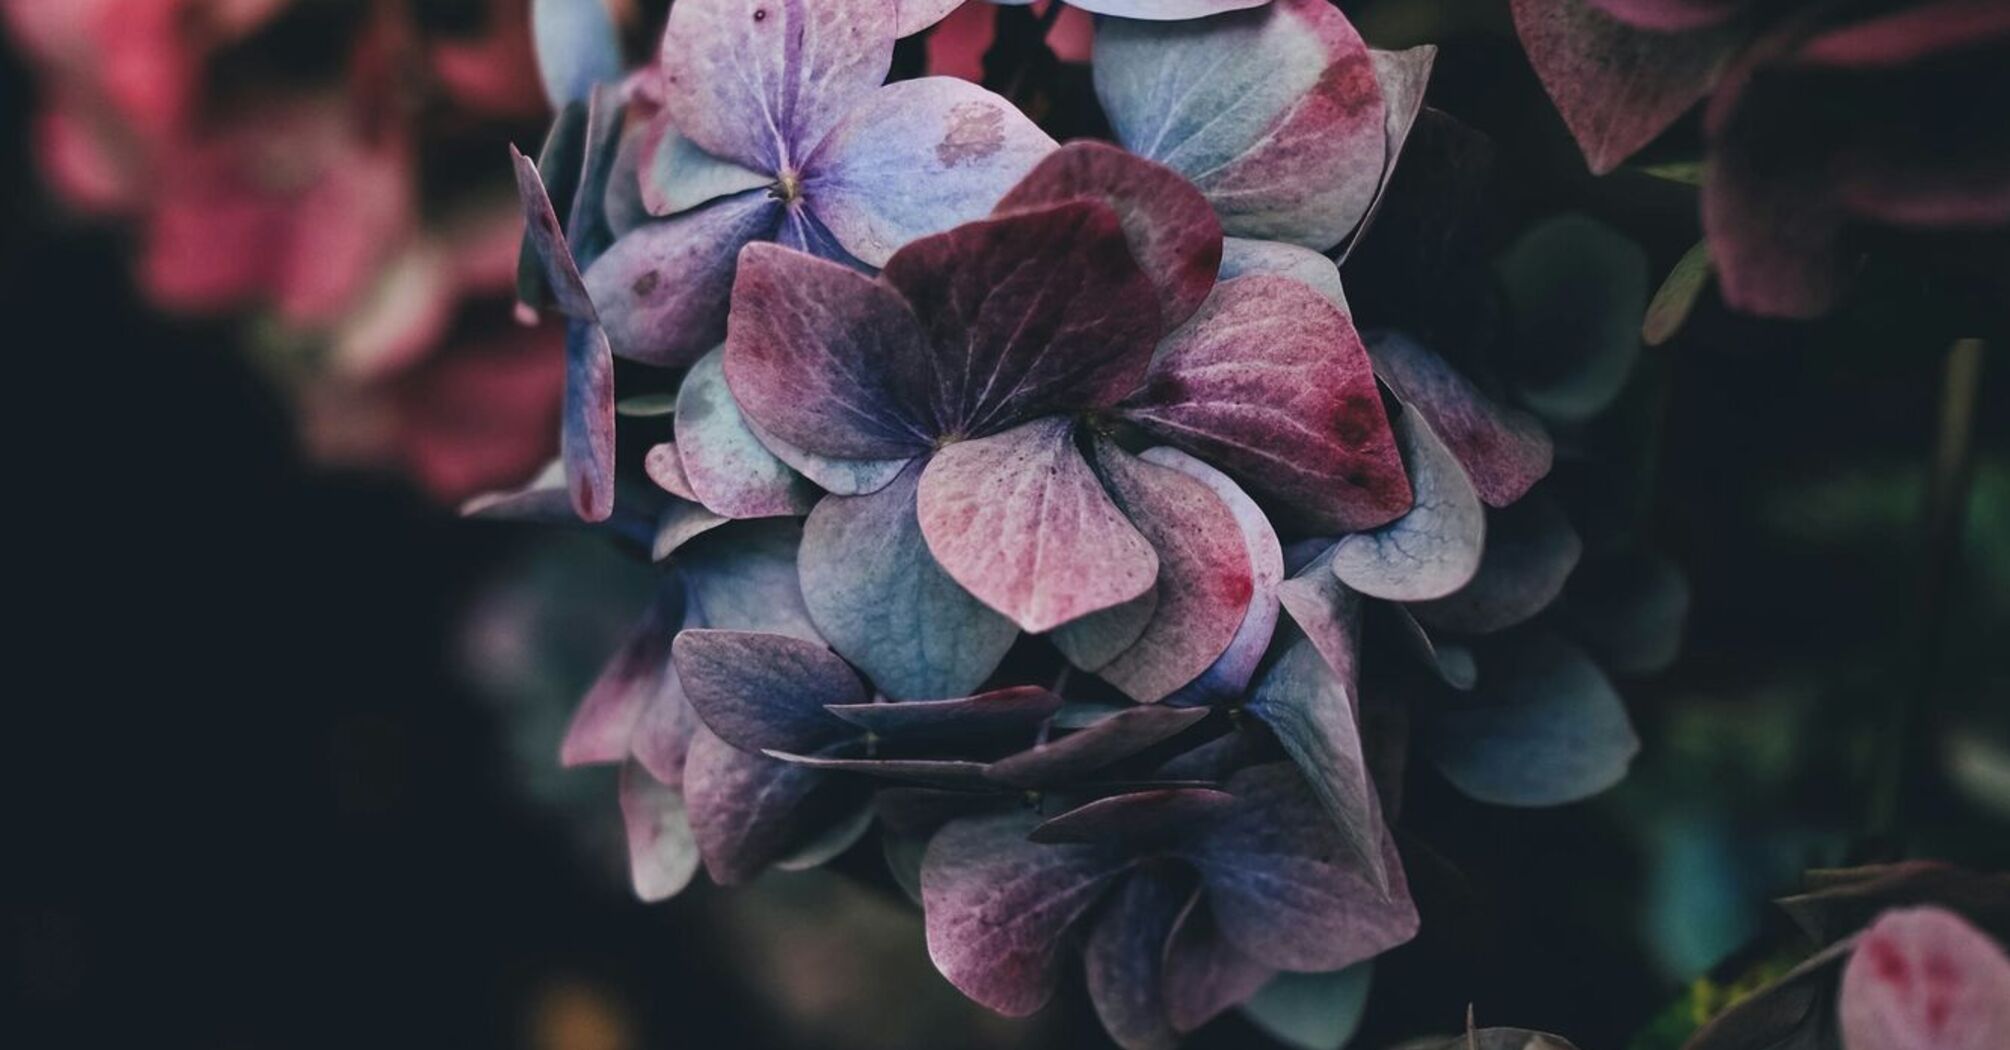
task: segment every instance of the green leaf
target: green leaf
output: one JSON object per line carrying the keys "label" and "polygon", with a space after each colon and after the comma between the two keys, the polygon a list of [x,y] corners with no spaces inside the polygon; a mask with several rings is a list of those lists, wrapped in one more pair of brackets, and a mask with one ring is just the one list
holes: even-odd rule
{"label": "green leaf", "polygon": [[1673,337],[1687,320],[1707,283],[1712,269],[1706,242],[1700,240],[1679,259],[1648,305],[1642,327],[1642,337],[1648,346],[1660,346]]}
{"label": "green leaf", "polygon": [[1323,973],[1279,973],[1241,1008],[1252,1023],[1276,1039],[1299,1050],[1339,1050],[1356,1032],[1365,1008],[1372,977],[1373,962],[1366,962],[1338,971]]}

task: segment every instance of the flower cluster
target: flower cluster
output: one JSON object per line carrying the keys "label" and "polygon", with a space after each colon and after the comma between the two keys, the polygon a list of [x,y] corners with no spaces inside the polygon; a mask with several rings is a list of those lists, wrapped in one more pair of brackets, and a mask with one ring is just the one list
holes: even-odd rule
{"label": "flower cluster", "polygon": [[[875,833],[889,872],[924,908],[931,959],[970,998],[1011,1016],[1034,1012],[1052,995],[1075,950],[1103,1024],[1126,1047],[1164,1046],[1288,974],[1357,980],[1361,964],[1413,937],[1419,922],[1391,830],[1411,737],[1452,783],[1482,801],[1541,806],[1588,797],[1618,780],[1637,746],[1623,706],[1599,667],[1548,618],[1582,551],[1567,514],[1540,490],[1555,452],[1546,426],[1405,334],[1358,332],[1336,265],[1365,235],[1420,111],[1434,51],[1377,52],[1324,0],[1096,4],[1093,80],[1115,141],[1057,144],[1008,100],[957,78],[886,81],[896,43],[955,5],[861,0],[679,0],[651,66],[601,83],[562,116],[538,161],[515,158],[530,234],[525,299],[566,317],[568,373],[562,459],[533,487],[481,501],[483,515],[594,522],[657,564],[659,595],[581,705],[563,747],[566,764],[618,763],[636,890],[650,900],[678,893],[702,866],[720,884],[833,860]],[[1611,401],[1608,375],[1530,380],[1523,402],[1582,415]],[[545,71],[606,69],[607,57],[554,35],[539,41]]]}
{"label": "flower cluster", "polygon": [[2000,236],[2010,225],[2010,135],[1981,100],[2004,97],[2010,82],[2010,7],[1990,0],[1946,0],[1902,5],[1762,4],[1746,0],[1514,0],[1514,18],[1531,60],[1596,173],[1608,172],[1652,141],[1706,96],[1702,215],[1710,256],[1730,305],[1767,316],[1814,317],[1832,308],[1843,289],[1863,232],[1995,234],[1994,250],[1959,249],[2000,293],[2004,259]]}
{"label": "flower cluster", "polygon": [[6,0],[0,11],[37,70],[43,98],[35,129],[36,153],[52,190],[80,213],[122,221],[135,230],[137,283],[164,310],[205,315],[259,311],[279,322],[263,329],[280,352],[263,355],[297,395],[309,445],[324,459],[400,467],[445,501],[521,480],[549,455],[548,426],[557,404],[556,333],[514,327],[507,316],[520,223],[504,180],[490,178],[488,193],[457,193],[443,206],[427,199],[429,173],[469,151],[499,150],[508,131],[549,112],[533,78],[521,75],[532,60],[528,0],[487,0],[454,22],[423,0],[341,5],[275,0]]}

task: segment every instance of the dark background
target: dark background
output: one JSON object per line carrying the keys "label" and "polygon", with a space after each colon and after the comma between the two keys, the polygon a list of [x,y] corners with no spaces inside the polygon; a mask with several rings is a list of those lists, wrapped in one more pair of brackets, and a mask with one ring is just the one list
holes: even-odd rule
{"label": "dark background", "polygon": [[[461,523],[390,480],[319,473],[302,462],[283,400],[238,353],[230,325],[162,320],[134,296],[118,235],[67,221],[38,190],[23,136],[31,86],[10,58],[0,68],[0,290],[17,480],[11,499],[6,875],[0,922],[6,986],[0,1044],[11,1046],[559,1046],[542,1027],[578,994],[645,1046],[857,1045],[860,1034],[786,1029],[749,989],[764,977],[719,944],[721,895],[703,887],[656,909],[631,902],[553,814],[528,804],[493,711],[454,670],[455,624],[474,593],[529,537]],[[1731,319],[1707,301],[1688,335],[1648,360],[1669,406],[1648,527],[1687,571],[1695,598],[1684,659],[1669,673],[1628,687],[1656,786],[1693,785],[1658,729],[1699,698],[1734,709],[1796,682],[1822,709],[1811,724],[1845,741],[1874,738],[1893,692],[1920,687],[1921,468],[1930,454],[1949,315],[1900,279],[1862,308],[1816,326]],[[1424,837],[1407,845],[1427,933],[1386,961],[1369,1021],[1370,1036],[1456,1027],[1470,999],[1482,1020],[1551,1028],[1590,1050],[1618,1046],[1677,990],[1645,961],[1629,912],[1648,873],[1628,825],[1640,809],[1611,803],[1527,813],[1477,807],[1418,772],[1409,810]],[[1587,209],[1643,240],[1659,276],[1696,237],[1690,196],[1628,176],[1592,183],[1510,44],[1482,33],[1448,43],[1431,100],[1504,142],[1497,179],[1500,229],[1567,205]],[[1951,707],[2005,705],[2002,604],[1973,562],[1957,572],[1936,664]],[[1896,477],[1892,509],[1861,529],[1782,531],[1781,501],[1836,475]],[[2002,836],[1925,775],[1913,814],[1937,851],[2000,864]],[[1761,804],[1787,823],[1849,826],[1861,803],[1860,763]],[[1995,477],[2010,436],[2010,370],[1997,343],[1988,362],[1977,445]],[[2007,512],[1998,482],[1970,512],[1968,549],[2000,550]],[[1101,1045],[1077,991],[1049,1014],[1060,1045]],[[1247,1045],[1249,1029],[1229,1019],[1202,1034],[1206,1045]],[[1816,527],[1856,511],[1802,503]]]}

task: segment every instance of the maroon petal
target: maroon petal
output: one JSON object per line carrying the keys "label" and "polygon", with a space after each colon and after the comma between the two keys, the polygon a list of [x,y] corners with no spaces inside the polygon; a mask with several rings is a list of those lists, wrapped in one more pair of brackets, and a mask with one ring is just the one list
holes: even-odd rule
{"label": "maroon petal", "polygon": [[1412,497],[1366,351],[1350,320],[1310,286],[1283,277],[1248,276],[1222,283],[1190,322],[1164,342],[1144,389],[1126,405],[1130,417],[1162,438],[1241,479],[1258,493],[1281,501],[1321,531],[1351,531],[1387,523],[1407,510]]}
{"label": "maroon petal", "polygon": [[781,206],[758,191],[723,198],[635,230],[618,240],[588,270],[584,279],[617,355],[661,367],[684,367],[721,342],[726,335],[729,300],[738,252],[751,241],[772,239],[781,221]]}
{"label": "maroon petal", "polygon": [[986,765],[980,762],[952,759],[884,759],[864,757],[838,757],[801,754],[770,748],[762,753],[767,757],[796,766],[829,772],[853,773],[924,785],[969,789],[986,786]]}
{"label": "maroon petal", "polygon": [[1242,489],[1220,471],[1176,449],[1164,446],[1147,450],[1139,457],[1146,462],[1176,470],[1208,486],[1234,516],[1252,573],[1253,592],[1243,616],[1227,648],[1203,674],[1170,696],[1173,703],[1202,705],[1225,702],[1243,693],[1273,636],[1279,612],[1277,589],[1282,582],[1284,567],[1280,543],[1265,513]]}
{"label": "maroon petal", "polygon": [[1719,65],[1739,34],[1716,29],[1684,33],[1649,32],[1624,24],[1585,0],[1511,0],[1515,23],[1532,64],[1596,174],[1609,172],[1656,137],[1706,94]]}
{"label": "maroon petal", "polygon": [[2010,961],[2003,948],[1958,915],[1936,906],[1888,910],[1861,937],[1843,973],[1839,1009],[1843,1043],[1850,1050],[1994,1050],[2010,1043]]}
{"label": "maroon petal", "polygon": [[567,767],[622,762],[629,757],[636,722],[661,691],[670,669],[670,654],[683,604],[681,589],[666,580],[632,632],[612,656],[574,714],[560,749],[561,763]]}
{"label": "maroon petal", "polygon": [[726,345],[725,371],[735,398],[755,425],[789,443],[819,455],[856,460],[905,459],[926,449],[936,433],[924,408],[932,390],[930,353],[915,317],[893,289],[847,267],[776,245],[750,245],[743,254],[734,288],[732,322]]}
{"label": "maroon petal", "polygon": [[1366,595],[1396,601],[1420,601],[1447,596],[1465,586],[1478,571],[1485,540],[1485,510],[1469,478],[1419,410],[1411,408],[1395,421],[1395,429],[1415,493],[1415,505],[1401,518],[1375,531],[1357,533],[1341,538],[1332,555],[1332,571],[1342,582]]}
{"label": "maroon petal", "polygon": [[661,59],[664,107],[679,130],[705,150],[757,170],[774,173],[796,170],[843,116],[882,84],[890,67],[896,31],[896,5],[879,0],[681,0],[665,26]]}
{"label": "maroon petal", "polygon": [[1106,204],[1081,200],[970,223],[910,243],[887,262],[883,277],[906,298],[927,335],[933,368],[923,377],[933,391],[933,434],[951,437],[985,436],[1047,413],[1111,406],[1137,386],[1151,360],[1153,344],[1161,333],[1156,290],[1133,259],[1117,214]]}
{"label": "maroon petal", "polygon": [[1096,672],[1139,703],[1155,703],[1200,676],[1219,658],[1239,631],[1254,594],[1254,570],[1235,515],[1207,485],[1179,471],[1131,456],[1109,439],[1096,438],[1097,467],[1113,500],[1158,552],[1155,611],[1137,641]]}
{"label": "maroon petal", "polygon": [[1051,997],[1059,977],[1059,949],[1064,935],[1126,867],[1121,857],[1099,847],[1037,844],[1025,838],[1034,821],[1025,814],[960,819],[945,826],[930,842],[922,865],[921,886],[929,954],[941,974],[978,1003],[1009,1016],[1022,1017],[1037,1011]]}
{"label": "maroon petal", "polygon": [[1210,907],[1224,934],[1252,958],[1278,968],[1302,971],[1334,971],[1379,954],[1414,937],[1418,921],[1393,843],[1384,839],[1386,894],[1349,858],[1327,816],[1293,767],[1283,763],[1249,768],[1235,775],[1226,786],[1243,812],[1225,816],[1188,854],[1201,870]]}
{"label": "maroon petal", "polygon": [[1222,257],[1222,225],[1204,196],[1176,171],[1105,143],[1083,140],[1067,144],[1047,157],[1000,201],[999,212],[1082,199],[1098,200],[1115,209],[1136,261],[1157,287],[1162,323],[1168,331],[1182,324],[1199,307],[1213,287]]}
{"label": "maroon petal", "polygon": [[1030,731],[1060,707],[1062,699],[1046,689],[1035,687],[1013,687],[959,699],[859,704],[832,704],[826,708],[833,714],[878,736],[903,738],[957,736],[985,737]]}
{"label": "maroon petal", "polygon": [[934,456],[922,475],[918,496],[919,521],[929,549],[945,571],[974,596],[1034,634],[1137,597],[1153,585],[1160,561],[1148,542],[1113,503],[1074,446],[1072,421],[1050,417],[995,436],[952,444]]}
{"label": "maroon petal", "polygon": [[709,731],[701,731],[692,743],[685,773],[685,797],[691,826],[708,874],[721,886],[745,882],[811,836],[825,814],[812,796],[830,781],[827,773],[737,749]]}
{"label": "maroon petal", "polygon": [[1404,334],[1391,332],[1370,339],[1369,352],[1377,374],[1408,404],[1420,411],[1465,471],[1483,501],[1496,508],[1512,504],[1550,471],[1553,455],[1552,441],[1536,417],[1495,403],[1442,358]]}
{"label": "maroon petal", "polygon": [[1179,1038],[1171,1024],[1164,992],[1163,965],[1169,935],[1183,905],[1191,898],[1190,882],[1169,871],[1147,869],[1131,877],[1100,914],[1084,948],[1084,968],[1090,998],[1107,1034],[1124,1050],[1173,1050]]}
{"label": "maroon petal", "polygon": [[1411,606],[1412,612],[1424,623],[1460,634],[1487,634],[1526,621],[1549,606],[1559,595],[1582,554],[1582,543],[1564,511],[1553,500],[1537,495],[1489,515],[1485,547],[1478,572],[1464,588],[1444,598]]}
{"label": "maroon petal", "polygon": [[657,780],[638,764],[630,763],[621,770],[619,792],[629,854],[631,881],[637,897],[646,902],[663,901],[681,892],[695,874],[701,858],[681,794]]}
{"label": "maroon petal", "polygon": [[768,748],[807,753],[846,735],[844,725],[825,711],[826,704],[859,702],[867,696],[857,676],[842,660],[821,645],[781,635],[729,630],[686,630],[677,636],[673,649],[678,676],[693,706],[709,728],[732,745],[752,752]]}
{"label": "maroon petal", "polygon": [[1121,794],[1099,799],[1048,819],[1030,832],[1031,840],[1044,843],[1122,842],[1127,844],[1156,843],[1192,831],[1227,812],[1233,805],[1233,796],[1213,788],[1164,788]]}
{"label": "maroon petal", "polygon": [[1097,771],[1172,737],[1209,716],[1206,708],[1173,708],[1161,706],[1141,706],[1121,710],[1081,730],[992,763],[988,773],[993,780],[1019,787],[1040,787],[1064,783]]}
{"label": "maroon petal", "polygon": [[1278,971],[1246,955],[1221,933],[1202,892],[1192,895],[1176,921],[1166,946],[1163,975],[1164,991],[1171,1023],[1179,1032],[1191,1032],[1231,1007],[1247,1002]]}

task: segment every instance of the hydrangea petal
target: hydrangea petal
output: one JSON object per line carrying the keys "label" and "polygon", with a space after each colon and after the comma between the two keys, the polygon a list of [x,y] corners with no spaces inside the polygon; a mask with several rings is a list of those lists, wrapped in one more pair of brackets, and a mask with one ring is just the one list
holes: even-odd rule
{"label": "hydrangea petal", "polygon": [[692,705],[711,731],[733,746],[749,751],[772,749],[806,753],[847,736],[843,723],[829,714],[825,705],[861,702],[867,696],[856,674],[842,660],[821,645],[780,635],[732,630],[700,629],[679,632],[673,650],[678,677]]}
{"label": "hydrangea petal", "polygon": [[1279,973],[1244,1005],[1244,1014],[1259,1028],[1289,1046],[1311,1050],[1337,1050],[1346,1045],[1358,1029],[1367,1003],[1374,963],[1365,962],[1340,970],[1321,973]]}
{"label": "hydrangea petal", "polygon": [[657,113],[645,133],[647,163],[638,173],[640,193],[648,214],[668,217],[720,198],[768,187],[777,181],[772,174],[756,171],[706,152],[677,131],[668,113]]}
{"label": "hydrangea petal", "polygon": [[1085,198],[1103,201],[1116,211],[1136,261],[1157,287],[1162,325],[1169,331],[1185,322],[1205,300],[1223,266],[1222,226],[1206,199],[1178,172],[1104,143],[1084,140],[1070,143],[1048,155],[998,203],[1000,212]]}
{"label": "hydrangea petal", "polygon": [[1012,814],[952,821],[931,839],[922,863],[921,890],[929,954],[937,969],[957,988],[982,1005],[1011,1017],[1024,1017],[1036,1011],[1050,999],[1060,975],[1059,949],[1067,929],[1091,907],[1127,865],[1113,852],[1094,846],[1042,845],[1026,839],[1034,820],[1025,814]]}
{"label": "hydrangea petal", "polygon": [[932,361],[918,321],[890,287],[841,265],[778,246],[757,244],[744,250],[733,292],[732,324],[726,341],[725,372],[736,399],[756,426],[790,444],[821,456],[859,460],[906,459],[928,449],[933,436],[932,421],[921,407],[932,386]]}
{"label": "hydrangea petal", "polygon": [[1243,810],[1216,823],[1186,854],[1201,871],[1209,903],[1224,934],[1252,958],[1281,969],[1322,972],[1351,966],[1411,939],[1419,922],[1393,844],[1383,840],[1385,892],[1348,857],[1329,818],[1290,763],[1277,763],[1245,769],[1231,777],[1226,787]]}
{"label": "hydrangea petal", "polygon": [[727,384],[723,363],[723,347],[702,356],[687,373],[679,389],[674,425],[677,449],[688,481],[699,502],[714,513],[731,518],[798,516],[808,513],[818,499],[815,487],[762,444],[747,423]]}
{"label": "hydrangea petal", "polygon": [[1549,472],[1554,454],[1551,439],[1539,421],[1527,413],[1495,403],[1442,358],[1402,332],[1384,332],[1368,337],[1368,349],[1378,377],[1389,384],[1406,405],[1414,406],[1457,459],[1483,501],[1490,507],[1505,507],[1519,499]]}
{"label": "hydrangea petal", "polygon": [[955,759],[888,759],[865,757],[845,757],[801,754],[769,748],[762,753],[770,758],[805,768],[829,772],[852,773],[917,784],[950,788],[973,789],[987,785],[986,766],[983,762]]}
{"label": "hydrangea petal", "polygon": [[1028,835],[1034,841],[1046,843],[1081,842],[1122,842],[1133,844],[1155,843],[1177,834],[1190,832],[1230,810],[1234,797],[1215,788],[1161,788],[1115,795],[1092,801],[1044,821]]}
{"label": "hydrangea petal", "polygon": [[1889,910],[1863,933],[1843,972],[1839,1010],[1843,1045],[1848,1050],[1990,1050],[2010,1042],[2010,961],[2003,948],[1957,914],[1936,906]]}
{"label": "hydrangea petal", "polygon": [[1112,499],[1158,553],[1157,599],[1153,615],[1138,640],[1096,673],[1139,703],[1155,703],[1199,677],[1221,656],[1238,632],[1255,595],[1254,570],[1237,520],[1224,501],[1206,484],[1182,472],[1132,456],[1100,435],[1095,443],[1097,469]]}
{"label": "hydrangea petal", "polygon": [[1036,634],[1138,596],[1154,585],[1160,561],[1148,542],[1116,507],[1074,445],[1072,421],[1048,417],[992,437],[950,444],[930,460],[919,481],[918,504],[920,527],[929,549],[943,570],[974,597]]}
{"label": "hydrangea petal", "polygon": [[591,91],[578,187],[570,206],[565,227],[568,242],[579,269],[589,268],[613,241],[613,233],[608,227],[605,207],[626,116],[626,108],[611,85],[600,85]]}
{"label": "hydrangea petal", "polygon": [[1738,35],[1712,29],[1676,34],[1645,31],[1617,20],[1588,0],[1511,0],[1515,26],[1535,70],[1581,148],[1594,174],[1606,174],[1657,136],[1707,93],[1717,68]]}
{"label": "hydrangea petal", "polygon": [[750,242],[772,238],[781,220],[781,206],[762,192],[752,192],[718,199],[703,206],[639,228],[616,242],[585,274],[586,287],[599,311],[615,352],[625,358],[663,367],[684,367],[724,340],[736,260],[740,249]]}
{"label": "hydrangea petal", "polygon": [[1640,746],[1622,702],[1603,674],[1580,650],[1552,634],[1540,632],[1486,650],[1480,694],[1471,703],[1437,713],[1429,736],[1431,760],[1461,791],[1480,801],[1501,805],[1546,806],[1574,802],[1602,792],[1621,780]]}
{"label": "hydrangea petal", "polygon": [[1169,1018],[1175,1029],[1182,1032],[1195,1030],[1229,1008],[1249,1000],[1277,971],[1250,957],[1222,934],[1203,893],[1195,893],[1182,911],[1167,942],[1163,977]]}
{"label": "hydrangea petal", "polygon": [[1245,612],[1227,648],[1203,674],[1167,697],[1174,703],[1215,703],[1242,694],[1271,640],[1279,614],[1278,588],[1282,581],[1284,569],[1280,543],[1264,512],[1238,485],[1217,469],[1176,449],[1163,446],[1147,450],[1139,457],[1146,462],[1176,470],[1205,484],[1233,514],[1252,572],[1252,593]]}
{"label": "hydrangea petal", "polygon": [[827,823],[814,795],[830,780],[826,773],[735,748],[709,731],[700,731],[691,747],[685,773],[685,797],[689,819],[707,872],[720,885],[732,885],[747,881]]}
{"label": "hydrangea petal", "polygon": [[1096,673],[1133,646],[1151,624],[1160,599],[1159,588],[1155,585],[1136,598],[1071,621],[1055,629],[1046,636],[1075,668]]}
{"label": "hydrangea petal", "polygon": [[832,705],[827,709],[836,716],[878,736],[903,738],[982,737],[1031,730],[1061,707],[1062,699],[1046,689],[1028,686],[995,690],[978,695],[944,700]]}
{"label": "hydrangea petal", "polygon": [[1530,619],[1554,602],[1578,563],[1583,544],[1564,510],[1552,500],[1537,494],[1489,515],[1485,547],[1477,573],[1466,586],[1444,598],[1411,606],[1411,611],[1424,623],[1460,634],[1484,634],[1498,631]]}
{"label": "hydrangea petal", "polygon": [[696,538],[680,549],[675,564],[686,585],[687,625],[770,632],[821,644],[820,637],[806,609],[799,583],[797,556],[802,537],[802,525],[789,519],[765,519],[730,524]]}
{"label": "hydrangea petal", "polygon": [[835,649],[865,671],[883,692],[899,700],[966,696],[994,671],[1020,632],[1014,623],[974,598],[938,566],[923,537],[916,510],[916,491],[923,466],[917,461],[888,486],[870,495],[851,497],[830,496],[818,503],[805,524],[800,566],[804,598],[813,620]]}
{"label": "hydrangea petal", "polygon": [[1485,509],[1465,472],[1419,411],[1411,408],[1395,421],[1395,429],[1415,493],[1415,503],[1403,517],[1374,531],[1343,536],[1333,552],[1332,570],[1343,583],[1367,595],[1397,601],[1419,601],[1443,597],[1464,587],[1478,571],[1485,540]]}
{"label": "hydrangea petal", "polygon": [[1366,351],[1350,320],[1310,286],[1282,277],[1258,275],[1223,282],[1190,322],[1163,342],[1144,388],[1125,404],[1128,416],[1159,437],[1223,469],[1261,494],[1280,501],[1324,532],[1376,527],[1399,516],[1410,506],[1412,495]]}
{"label": "hydrangea petal", "polygon": [[651,904],[675,896],[689,884],[701,861],[682,795],[658,781],[633,761],[621,770],[619,794],[629,853],[631,883],[638,898]]}
{"label": "hydrangea petal", "polygon": [[1376,216],[1389,195],[1388,191],[1410,135],[1423,109],[1424,98],[1437,53],[1435,45],[1421,45],[1401,51],[1370,50],[1376,80],[1383,91],[1385,107],[1385,156],[1382,170],[1369,208],[1337,257],[1344,264],[1365,237]]}
{"label": "hydrangea petal", "polygon": [[1205,18],[1222,13],[1259,6],[1269,0],[1068,0],[1072,5],[1093,13],[1127,19],[1178,21]]}
{"label": "hydrangea petal", "polygon": [[906,243],[984,216],[1040,159],[1055,148],[1053,140],[1007,100],[968,81],[949,77],[926,77],[889,84],[868,96],[838,124],[809,161],[803,176],[803,194],[812,212],[850,253],[870,265],[881,266]]}
{"label": "hydrangea petal", "polygon": [[1224,240],[1219,279],[1225,282],[1245,275],[1266,274],[1295,279],[1313,288],[1343,313],[1351,315],[1338,267],[1334,260],[1320,252],[1279,241],[1230,237]]}
{"label": "hydrangea petal", "polygon": [[587,98],[596,84],[618,81],[624,72],[619,40],[608,10],[601,0],[533,0],[531,11],[536,62],[547,100],[556,108]]}
{"label": "hydrangea petal", "polygon": [[652,561],[661,562],[669,558],[687,542],[732,520],[716,513],[697,503],[680,500],[669,500],[658,517],[651,544],[650,557]]}
{"label": "hydrangea petal", "polygon": [[1650,292],[1647,259],[1639,245],[1607,225],[1581,214],[1570,213],[1555,217],[1523,235],[1500,257],[1496,268],[1513,317],[1518,346],[1516,386],[1522,402],[1547,419],[1580,423],[1609,407],[1633,373],[1642,345],[1640,326]]}
{"label": "hydrangea petal", "polygon": [[1236,236],[1283,240],[1317,250],[1332,248],[1357,226],[1372,201],[1384,167],[1386,110],[1368,50],[1344,15],[1323,0],[1277,0],[1264,8],[1196,23],[1162,23],[1113,19],[1098,22],[1094,69],[1096,89],[1120,142],[1133,151],[1180,171],[1196,184],[1220,213],[1226,232]]}
{"label": "hydrangea petal", "polygon": [[991,763],[989,775],[993,780],[1019,787],[1038,787],[1070,781],[1113,764],[1172,737],[1206,718],[1210,711],[1203,708],[1173,708],[1155,705],[1126,708],[1085,728]]}
{"label": "hydrangea petal", "polygon": [[761,443],[785,463],[827,492],[843,496],[866,495],[879,491],[894,481],[912,461],[905,458],[863,460],[828,457],[802,449],[768,432],[748,418],[747,424]]}
{"label": "hydrangea petal", "polygon": [[1305,778],[1361,872],[1378,892],[1384,892],[1383,819],[1364,753],[1354,680],[1340,678],[1318,647],[1301,631],[1289,630],[1276,658],[1254,689],[1247,710],[1268,725]]}
{"label": "hydrangea petal", "polygon": [[629,757],[634,727],[648,705],[655,700],[670,669],[670,649],[683,606],[681,589],[674,580],[665,580],[629,635],[621,642],[574,713],[560,748],[560,762],[567,767],[621,762]]}
{"label": "hydrangea petal", "polygon": [[753,169],[777,173],[797,169],[841,119],[881,86],[890,68],[896,29],[894,6],[881,0],[681,0],[672,10],[665,29],[661,59],[664,92],[663,105],[681,131],[704,150]]}
{"label": "hydrangea petal", "polygon": [[688,502],[697,503],[698,499],[684,468],[681,455],[674,442],[664,442],[652,446],[645,455],[645,473],[658,487]]}
{"label": "hydrangea petal", "polygon": [[1133,259],[1116,212],[1100,202],[1082,200],[972,222],[907,245],[888,261],[883,276],[906,300],[920,320],[930,348],[933,434],[945,436],[982,437],[1046,413],[1111,406],[1137,386],[1150,362],[1160,332],[1155,289]]}
{"label": "hydrangea petal", "polygon": [[1664,31],[1678,31],[1722,23],[1750,4],[1753,0],[1589,0],[1596,6],[1615,18],[1640,28]]}
{"label": "hydrangea petal", "polygon": [[1106,1033],[1124,1050],[1173,1050],[1179,1037],[1170,1024],[1164,991],[1163,964],[1168,938],[1181,909],[1192,894],[1187,881],[1168,871],[1146,868],[1128,879],[1097,918],[1084,947],[1084,969],[1089,996]]}
{"label": "hydrangea petal", "polygon": [[632,756],[652,778],[673,789],[681,791],[690,745],[704,726],[684,692],[673,662],[666,660],[660,687],[634,724],[629,746]]}
{"label": "hydrangea petal", "polygon": [[1452,643],[1436,636],[1417,619],[1410,606],[1400,605],[1391,609],[1397,624],[1414,655],[1444,684],[1460,691],[1471,691],[1479,681],[1478,666],[1471,649],[1464,645]]}
{"label": "hydrangea petal", "polygon": [[1331,570],[1332,548],[1330,544],[1291,578],[1279,586],[1280,602],[1293,622],[1312,644],[1342,683],[1352,683],[1358,679],[1357,657],[1361,610],[1360,597],[1340,582]]}

